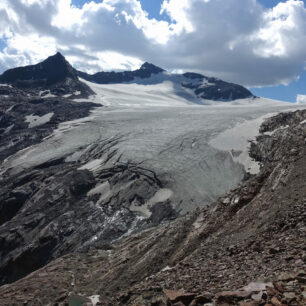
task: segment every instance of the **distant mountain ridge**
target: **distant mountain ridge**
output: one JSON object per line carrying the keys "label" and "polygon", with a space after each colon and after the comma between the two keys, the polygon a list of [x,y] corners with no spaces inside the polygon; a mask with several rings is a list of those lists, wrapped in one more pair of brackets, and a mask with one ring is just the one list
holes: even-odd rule
{"label": "distant mountain ridge", "polygon": [[39,88],[45,90],[50,90],[54,95],[72,94],[78,90],[83,96],[87,96],[93,93],[88,86],[79,80],[79,77],[87,81],[99,84],[116,84],[125,83],[154,84],[158,84],[166,81],[170,81],[182,87],[192,93],[198,100],[230,101],[254,97],[252,93],[243,86],[223,81],[219,79],[211,77],[207,77],[201,74],[188,72],[183,74],[171,74],[161,68],[150,63],[146,62],[138,69],[133,71],[115,72],[99,72],[94,74],[90,74],[74,69],[61,53],[58,52],[54,55],[49,57],[41,63],[7,70],[0,77],[0,82],[10,84],[20,88]]}
{"label": "distant mountain ridge", "polygon": [[100,84],[114,84],[119,83],[130,82],[137,78],[148,78],[152,76],[152,74],[157,74],[165,71],[165,70],[147,62],[146,62],[138,69],[133,71],[115,72],[114,71],[108,72],[98,72],[94,74],[87,74],[87,73],[75,70],[77,75],[85,80]]}
{"label": "distant mountain ridge", "polygon": [[[175,82],[188,89],[191,89],[198,98],[210,100],[223,101],[229,101],[254,97],[254,95],[246,88],[240,85],[223,81],[217,78],[209,77],[196,73],[189,72],[182,74],[170,74],[163,69],[150,63],[146,62],[138,69],[133,71],[115,72],[100,72],[93,74],[89,74],[76,70],[77,75],[81,78],[94,83],[101,84],[135,83],[146,84],[157,84],[167,80]],[[157,78],[159,74],[160,79]]]}

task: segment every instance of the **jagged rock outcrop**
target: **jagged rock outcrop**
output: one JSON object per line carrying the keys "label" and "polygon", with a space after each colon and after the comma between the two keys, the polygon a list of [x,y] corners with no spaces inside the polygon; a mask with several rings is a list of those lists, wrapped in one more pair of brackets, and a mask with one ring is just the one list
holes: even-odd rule
{"label": "jagged rock outcrop", "polygon": [[[28,305],[55,303],[76,303],[81,301],[90,305],[170,305],[202,305],[206,303],[220,305],[281,305],[303,305],[305,301],[305,273],[301,271],[305,264],[306,257],[304,237],[306,233],[305,214],[306,192],[305,188],[306,152],[305,138],[306,134],[306,111],[298,111],[289,115],[280,114],[267,120],[262,126],[261,134],[251,148],[251,154],[263,163],[259,174],[249,179],[211,205],[188,214],[170,223],[143,231],[115,243],[95,246],[90,249],[87,254],[78,253],[68,254],[52,262],[47,266],[12,284],[0,288],[1,305],[21,304],[27,301]],[[250,282],[256,282],[256,289]],[[286,276],[283,272],[294,273]]]}

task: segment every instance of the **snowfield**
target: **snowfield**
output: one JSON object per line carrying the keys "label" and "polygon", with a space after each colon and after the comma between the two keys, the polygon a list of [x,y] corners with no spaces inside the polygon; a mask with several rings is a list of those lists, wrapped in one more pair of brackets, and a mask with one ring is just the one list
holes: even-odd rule
{"label": "snowfield", "polygon": [[[295,110],[303,106],[265,99],[256,98],[224,102],[201,101],[192,93],[169,79],[160,84],[129,84],[99,85],[84,81],[97,94],[86,101],[100,103],[105,106],[95,109],[89,117],[61,124],[50,137],[45,138],[41,143],[19,152],[5,161],[0,169],[0,173],[10,172],[17,173],[21,170],[40,164],[49,160],[65,157],[67,162],[77,160],[95,146],[103,147],[103,155],[86,162],[80,169],[88,169],[93,172],[110,167],[117,163],[136,163],[155,172],[163,183],[164,189],[147,203],[142,214],[149,215],[148,207],[160,198],[169,197],[177,210],[184,212],[209,203],[239,183],[247,171],[255,174],[259,169],[258,165],[247,156],[249,141],[255,139],[261,122],[270,115],[284,110]],[[85,101],[84,99],[75,100],[79,102]]]}
{"label": "snowfield", "polygon": [[115,106],[120,107],[124,106],[129,107],[145,107],[158,106],[162,107],[169,106],[179,106],[190,105],[196,103],[200,103],[200,100],[190,91],[181,87],[178,83],[167,80],[161,83],[148,85],[135,83],[127,84],[109,84],[105,85],[95,84],[82,79],[80,80],[90,86],[97,95],[90,98],[96,103],[100,103],[106,106]]}
{"label": "snowfield", "polygon": [[[97,84],[89,82],[83,79],[79,79],[89,86],[96,94],[89,99],[96,103],[111,107],[150,107],[154,106],[165,107],[170,107],[175,106],[180,107],[188,105],[197,106],[195,105],[218,106],[226,107],[236,105],[246,105],[250,106],[271,105],[275,106],[277,104],[284,105],[285,102],[259,98],[255,99],[251,98],[232,101],[217,101],[207,100],[197,97],[191,89],[181,86],[181,84],[186,82],[190,84],[192,80],[182,77],[182,75],[169,75],[167,72],[154,75],[148,79],[135,79],[132,83],[114,84]],[[73,99],[78,102],[87,101],[83,99]],[[196,84],[196,79],[192,81]],[[290,102],[285,104],[292,105]]]}
{"label": "snowfield", "polygon": [[33,114],[25,117],[25,122],[29,123],[29,128],[32,128],[46,123],[50,121],[54,114],[53,112],[46,114],[42,116],[38,116],[34,115]]}

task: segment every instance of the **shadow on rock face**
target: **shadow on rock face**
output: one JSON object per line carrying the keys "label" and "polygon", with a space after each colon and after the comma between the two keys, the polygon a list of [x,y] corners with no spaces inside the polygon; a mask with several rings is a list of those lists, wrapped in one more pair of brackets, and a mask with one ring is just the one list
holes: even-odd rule
{"label": "shadow on rock face", "polygon": [[67,179],[67,183],[70,187],[69,188],[72,194],[76,196],[78,196],[86,193],[92,188],[95,186],[95,179],[92,173],[88,170],[83,170],[79,171],[76,171],[71,174]]}

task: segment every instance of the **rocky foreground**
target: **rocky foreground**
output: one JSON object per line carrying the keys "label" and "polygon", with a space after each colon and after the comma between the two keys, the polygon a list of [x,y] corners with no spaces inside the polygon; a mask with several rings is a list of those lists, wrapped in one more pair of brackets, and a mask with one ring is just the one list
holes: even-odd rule
{"label": "rocky foreground", "polygon": [[[306,111],[298,111],[290,113],[282,113],[265,121],[260,130],[260,135],[251,146],[250,155],[262,163],[261,173],[250,178],[209,206],[197,210],[159,227],[148,229],[116,242],[90,246],[86,253],[74,253],[65,255],[53,261],[46,266],[13,283],[0,287],[0,305],[253,305],[305,305],[305,275],[304,269],[306,258],[306,215],[305,211],[306,197],[305,179],[306,175]],[[29,253],[29,265],[33,255]],[[14,271],[12,265],[9,271]]]}

